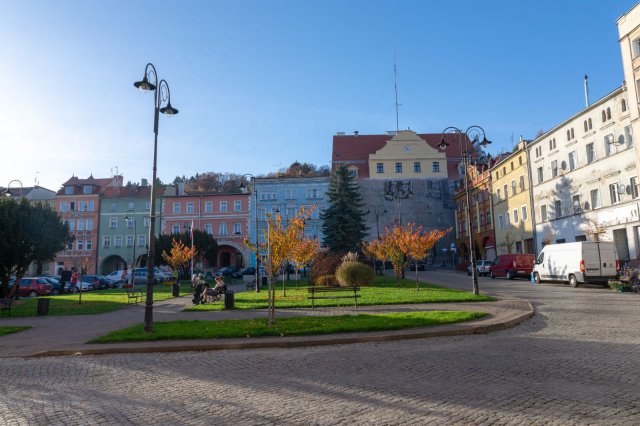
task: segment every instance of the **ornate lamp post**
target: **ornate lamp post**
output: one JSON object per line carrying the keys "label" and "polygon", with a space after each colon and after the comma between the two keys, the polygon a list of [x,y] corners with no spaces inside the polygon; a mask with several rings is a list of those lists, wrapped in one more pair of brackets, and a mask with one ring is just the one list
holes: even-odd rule
{"label": "ornate lamp post", "polygon": [[[146,298],[144,320],[144,331],[150,333],[153,326],[153,294],[154,272],[155,238],[155,192],[157,165],[157,147],[159,112],[168,115],[175,115],[179,111],[171,106],[170,97],[170,90],[167,82],[163,79],[158,82],[157,72],[152,64],[148,63],[145,68],[143,80],[134,83],[134,86],[142,91],[154,91],[154,138],[152,175],[150,201],[150,216],[149,239],[147,259],[147,281]],[[153,78],[153,83],[149,82],[149,78]],[[166,102],[166,106],[162,107],[160,106]]]}
{"label": "ornate lamp post", "polygon": [[471,209],[468,172],[471,157],[474,153],[474,145],[480,145],[485,147],[492,142],[487,140],[485,132],[483,128],[473,124],[464,131],[452,126],[444,129],[441,141],[438,147],[444,149],[451,144],[445,141],[444,135],[447,133],[455,133],[459,135],[458,141],[463,161],[465,194],[467,207],[466,212],[467,231],[469,240],[469,247],[472,277],[472,286],[474,295],[478,295],[479,293],[475,253],[473,242],[471,215]]}
{"label": "ornate lamp post", "polygon": [[132,221],[134,230],[133,253],[133,259],[131,271],[131,288],[135,287],[134,286],[134,274],[136,266],[136,255],[137,233],[137,225],[135,217],[129,217],[128,215],[123,218],[127,221]]}
{"label": "ornate lamp post", "polygon": [[256,249],[255,256],[255,274],[256,292],[260,292],[260,276],[259,267],[260,265],[258,249],[258,196],[255,183],[255,177],[251,174],[244,174],[240,179],[240,183],[239,188],[242,193],[246,193],[249,189],[243,183],[244,177],[250,177],[252,185],[251,190],[254,196],[255,220],[255,245]]}

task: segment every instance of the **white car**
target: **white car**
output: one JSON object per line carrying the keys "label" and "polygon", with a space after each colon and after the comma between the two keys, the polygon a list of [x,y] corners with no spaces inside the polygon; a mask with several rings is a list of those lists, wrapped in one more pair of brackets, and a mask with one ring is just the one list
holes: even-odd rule
{"label": "white car", "polygon": [[[494,261],[487,260],[481,259],[483,260],[476,260],[476,265],[477,275],[480,276],[486,275],[487,277],[490,273],[490,268],[494,263]],[[467,269],[467,272],[470,277],[472,275],[471,270],[471,265],[469,265]]]}
{"label": "white car", "polygon": [[90,283],[86,282],[81,282],[79,281],[76,285],[74,291],[74,292],[78,293],[80,290],[81,287],[83,292],[87,291],[91,291],[94,290],[94,286]]}

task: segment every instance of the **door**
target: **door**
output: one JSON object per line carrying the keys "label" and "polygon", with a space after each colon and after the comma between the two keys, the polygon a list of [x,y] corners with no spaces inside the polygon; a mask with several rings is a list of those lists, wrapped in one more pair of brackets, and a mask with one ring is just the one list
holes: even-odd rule
{"label": "door", "polygon": [[620,262],[628,262],[630,259],[628,241],[625,227],[621,229],[617,229],[613,231],[613,236],[614,242],[619,258]]}
{"label": "door", "polygon": [[618,259],[616,251],[616,247],[610,243],[599,243],[600,250],[601,266],[601,273],[603,277],[613,277],[617,275],[616,260]]}

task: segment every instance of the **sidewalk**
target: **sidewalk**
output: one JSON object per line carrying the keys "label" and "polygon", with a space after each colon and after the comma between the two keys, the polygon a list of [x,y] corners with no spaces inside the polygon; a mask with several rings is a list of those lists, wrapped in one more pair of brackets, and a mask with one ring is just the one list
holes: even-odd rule
{"label": "sidewalk", "polygon": [[[0,357],[19,357],[157,352],[193,351],[307,346],[395,340],[400,339],[447,336],[490,332],[512,327],[534,315],[534,307],[527,301],[515,298],[501,298],[493,302],[423,304],[352,307],[338,307],[307,309],[276,309],[276,317],[307,315],[312,316],[436,310],[460,310],[485,312],[490,314],[479,320],[433,327],[426,327],[389,331],[348,333],[318,336],[273,337],[143,342],[108,344],[86,344],[87,341],[113,331],[144,322],[144,304],[132,305],[120,310],[97,315],[51,316],[4,319],[0,321],[1,326],[20,325],[34,327],[28,330],[0,337]],[[184,307],[192,306],[191,295],[153,303],[153,322],[179,320],[214,320],[264,318],[268,315],[266,310],[242,310],[195,312],[183,312]]]}

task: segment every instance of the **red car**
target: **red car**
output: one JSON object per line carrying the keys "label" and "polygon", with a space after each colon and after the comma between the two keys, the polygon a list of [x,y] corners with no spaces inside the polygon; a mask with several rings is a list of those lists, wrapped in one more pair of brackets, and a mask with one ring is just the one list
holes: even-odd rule
{"label": "red car", "polygon": [[22,297],[28,296],[29,297],[33,297],[52,294],[52,286],[46,279],[42,278],[22,278],[19,285],[19,296]]}

